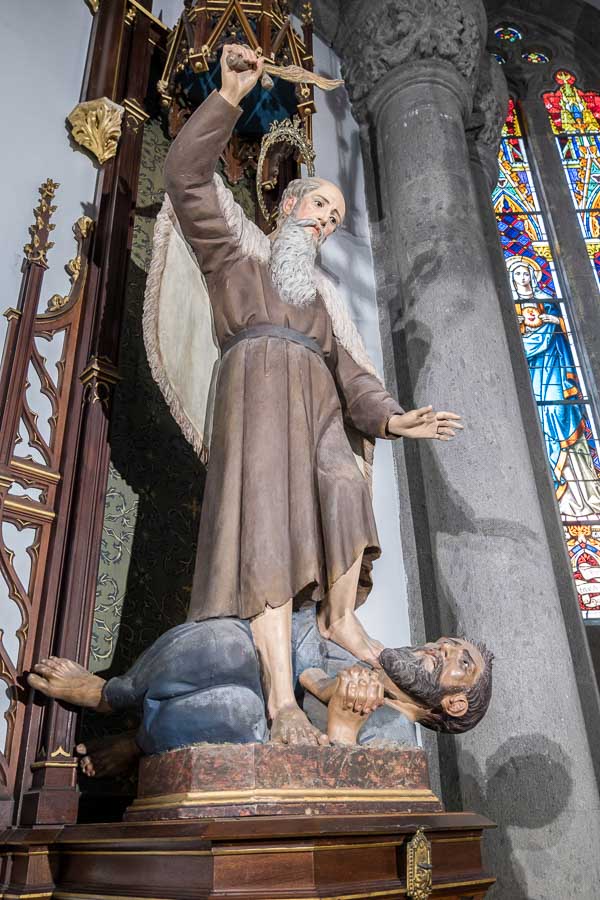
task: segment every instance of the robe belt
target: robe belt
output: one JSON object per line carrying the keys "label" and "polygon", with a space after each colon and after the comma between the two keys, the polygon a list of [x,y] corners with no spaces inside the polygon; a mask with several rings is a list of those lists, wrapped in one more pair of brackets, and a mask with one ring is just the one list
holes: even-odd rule
{"label": "robe belt", "polygon": [[222,357],[234,346],[242,341],[263,337],[272,337],[303,345],[304,346],[324,359],[324,351],[316,340],[296,330],[286,327],[269,324],[262,324],[247,328],[237,333],[224,343],[221,349],[221,353]]}

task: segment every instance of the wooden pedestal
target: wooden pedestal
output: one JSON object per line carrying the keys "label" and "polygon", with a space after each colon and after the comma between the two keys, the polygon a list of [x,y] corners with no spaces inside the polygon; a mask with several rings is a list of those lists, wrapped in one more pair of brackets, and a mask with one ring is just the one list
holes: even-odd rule
{"label": "wooden pedestal", "polygon": [[14,854],[13,873],[4,896],[14,898],[32,897],[59,900],[149,900],[293,900],[353,900],[406,898],[407,844],[421,826],[431,843],[432,894],[412,896],[466,900],[482,899],[494,881],[482,868],[481,849],[482,832],[492,824],[474,813],[437,813],[385,815],[333,816],[251,816],[227,819],[203,819],[68,826],[53,835],[47,830],[15,831],[5,838],[4,850]]}
{"label": "wooden pedestal", "polygon": [[[481,854],[482,833],[493,824],[472,813],[445,813],[439,800],[430,792],[426,755],[416,747],[286,747],[275,745],[203,745],[145,758],[140,765],[139,792],[123,822],[10,830],[1,837],[6,865],[4,897],[14,900],[53,898],[59,900],[287,900],[358,900],[362,898],[451,898],[467,900],[484,897],[494,879],[484,871]],[[423,878],[432,885],[424,891],[413,884]],[[414,836],[422,828],[427,841]]]}
{"label": "wooden pedestal", "polygon": [[440,812],[443,808],[441,802],[431,791],[426,753],[419,747],[295,746],[268,744],[199,744],[142,759],[139,772],[138,796],[126,814],[127,821],[167,820],[180,818],[299,815],[354,815],[371,813]]}

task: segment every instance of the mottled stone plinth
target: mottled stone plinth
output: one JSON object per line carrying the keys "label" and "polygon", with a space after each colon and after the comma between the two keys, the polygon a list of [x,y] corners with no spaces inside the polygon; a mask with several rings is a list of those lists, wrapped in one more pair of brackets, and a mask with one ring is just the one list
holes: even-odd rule
{"label": "mottled stone plinth", "polygon": [[271,744],[224,745],[202,744],[146,758],[141,762],[138,797],[127,813],[128,820],[149,820],[197,817],[223,817],[257,815],[325,815],[334,814],[438,812],[443,806],[430,789],[426,754],[418,748],[316,747],[289,747]]}

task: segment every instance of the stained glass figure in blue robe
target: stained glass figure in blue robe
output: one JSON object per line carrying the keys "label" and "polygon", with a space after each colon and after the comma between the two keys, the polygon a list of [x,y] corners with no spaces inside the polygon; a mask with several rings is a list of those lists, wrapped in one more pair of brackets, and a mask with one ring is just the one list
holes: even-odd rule
{"label": "stained glass figure in blue robe", "polygon": [[562,313],[552,294],[540,288],[542,272],[540,265],[535,260],[522,256],[511,256],[506,261],[516,302],[516,310],[547,451],[561,513],[570,519],[600,514],[600,473],[597,467],[597,454],[581,391],[577,370]]}

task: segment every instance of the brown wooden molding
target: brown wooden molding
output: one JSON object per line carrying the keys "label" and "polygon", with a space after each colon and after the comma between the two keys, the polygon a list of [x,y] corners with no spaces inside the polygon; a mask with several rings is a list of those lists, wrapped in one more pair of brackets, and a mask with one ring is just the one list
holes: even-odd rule
{"label": "brown wooden molding", "polygon": [[[129,235],[136,199],[143,131],[139,126],[146,114],[143,105],[148,86],[151,56],[154,48],[148,37],[157,30],[148,16],[137,15],[131,23],[124,21],[128,7],[125,0],[102,1],[95,19],[87,73],[86,100],[105,98],[118,104],[128,115],[113,156],[106,161],[99,172],[95,200],[99,218],[91,236],[89,269],[82,299],[74,307],[81,310],[81,329],[77,347],[72,356],[71,386],[61,463],[60,502],[54,524],[52,560],[45,573],[44,595],[47,606],[47,627],[38,634],[37,656],[52,654],[67,657],[87,666],[94,607],[110,449],[108,434],[113,387],[118,377],[117,368],[129,258]],[[50,700],[31,709],[31,738],[23,752],[24,786],[21,819],[23,826],[75,822],[79,799],[76,770],[72,765],[56,766],[43,748],[63,746],[69,753],[74,745],[77,720],[76,713]]]}
{"label": "brown wooden molding", "polygon": [[75,223],[72,228],[77,244],[77,255],[67,263],[65,268],[70,277],[71,283],[71,289],[67,295],[54,294],[50,299],[47,306],[46,315],[50,314],[53,316],[68,306],[78,301],[83,291],[87,269],[87,260],[83,251],[84,243],[94,226],[94,222],[89,216],[82,216]]}
{"label": "brown wooden molding", "polygon": [[[179,900],[183,896],[217,896],[234,900],[273,900],[274,896],[286,900],[366,900],[370,898],[437,897],[449,900],[482,899],[496,879],[484,867],[482,837],[492,823],[472,813],[437,813],[419,814],[251,816],[234,819],[179,819],[168,824],[160,821],[135,824],[121,823],[67,826],[53,835],[45,829],[9,833],[4,836],[4,848],[20,861],[24,872],[29,858],[37,854],[39,870],[29,863],[30,876],[20,890],[32,893],[49,886],[41,880],[50,878],[54,897],[66,900],[113,898],[124,900]],[[421,856],[414,861],[431,865],[431,891],[414,893],[414,878],[409,889],[406,859],[412,841],[424,832],[430,847],[430,863]]]}
{"label": "brown wooden molding", "polygon": [[[44,584],[53,562],[52,545],[56,525],[61,513],[59,500],[63,444],[68,422],[68,406],[73,384],[73,363],[81,324],[82,306],[79,302],[87,277],[92,225],[92,220],[84,216],[75,223],[74,230],[77,241],[77,255],[66,265],[73,281],[69,294],[49,312],[38,313],[49,248],[50,216],[55,208],[51,203],[58,185],[50,179],[40,189],[41,199],[31,231],[32,240],[26,248],[24,272],[18,307],[7,310],[9,326],[0,378],[1,415],[0,420],[0,522],[9,524],[21,532],[27,528],[29,540],[27,550],[31,563],[27,581],[23,583],[13,564],[13,552],[5,532],[0,528],[0,565],[8,587],[10,601],[19,608],[22,623],[17,632],[19,644],[17,659],[10,655],[0,640],[0,678],[12,697],[6,746],[0,746],[0,774],[7,794],[21,791],[23,772],[23,756],[31,734],[37,733],[31,721],[40,708],[24,705],[25,692],[18,684],[18,674],[29,669],[45,634],[49,638],[54,615],[54,598],[45,593]],[[33,370],[38,386],[52,410],[43,434],[35,407],[31,408],[28,390]],[[55,340],[58,335],[60,353],[55,366],[48,366],[43,351],[46,342]],[[12,800],[0,800],[0,822],[10,823]]]}

